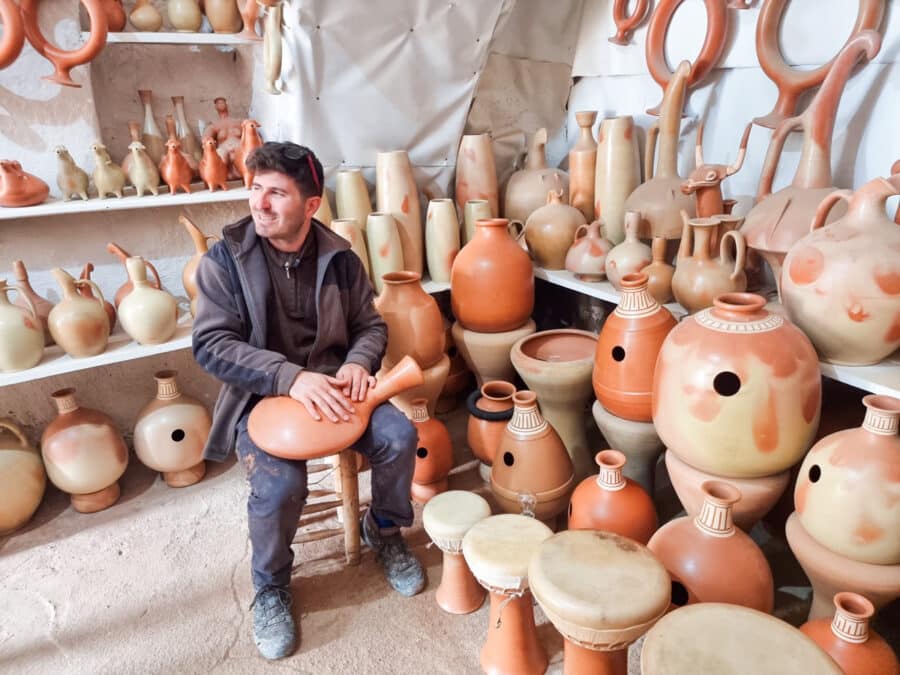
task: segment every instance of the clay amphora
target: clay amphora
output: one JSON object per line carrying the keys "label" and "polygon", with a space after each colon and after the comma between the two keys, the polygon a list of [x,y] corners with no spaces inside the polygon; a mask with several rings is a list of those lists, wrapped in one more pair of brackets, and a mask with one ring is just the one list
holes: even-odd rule
{"label": "clay amphora", "polygon": [[[109,332],[112,333],[117,319],[117,314],[115,306],[107,300],[103,299],[103,305],[109,321]],[[91,299],[95,298],[91,284],[84,284],[82,285],[76,285],[77,290],[84,298]],[[84,265],[79,280],[90,280],[94,268],[93,263],[89,262]]]}
{"label": "clay amphora", "polygon": [[517,389],[512,383],[499,380],[492,380],[485,383],[468,397],[467,404],[469,414],[467,426],[467,444],[475,456],[484,464],[491,465],[505,429],[513,413],[513,396]]}
{"label": "clay amphora", "polygon": [[123,30],[126,24],[126,17],[121,0],[101,0],[101,4],[107,19],[108,32],[119,32]]}
{"label": "clay amphora", "polygon": [[402,247],[404,269],[422,274],[424,265],[424,241],[418,191],[409,158],[405,150],[389,152],[378,152],[376,160],[376,199],[378,211],[390,213],[395,219]]}
{"label": "clay amphora", "polygon": [[547,129],[541,128],[534,135],[527,155],[525,168],[514,173],[510,176],[505,189],[505,198],[503,216],[512,221],[525,222],[531,213],[545,204],[548,191],[562,191],[562,201],[568,201],[569,187],[569,177],[567,173],[559,169],[547,167],[545,152],[547,140]]}
{"label": "clay amphora", "polygon": [[673,300],[672,284],[675,268],[666,261],[667,240],[660,238],[654,238],[651,246],[652,262],[639,271],[648,276],[648,289],[651,295],[661,304],[666,304]]}
{"label": "clay amphora", "polygon": [[[132,255],[113,242],[108,242],[106,247],[109,252],[118,257],[127,273],[127,268],[126,261]],[[118,308],[122,300],[127,294],[131,292],[133,285],[130,278],[117,290],[114,300],[115,306]],[[155,288],[161,288],[161,283],[159,275],[155,267],[148,261],[144,261],[152,275],[150,282]]]}
{"label": "clay amphora", "polygon": [[412,357],[406,356],[380,379],[374,388],[369,389],[366,401],[353,403],[354,412],[350,413],[350,420],[335,423],[323,416],[318,420],[313,419],[302,404],[287,396],[266,397],[253,408],[248,421],[248,431],[254,443],[268,453],[288,459],[311,459],[334,454],[353,445],[366,430],[373,409],[401,391],[423,384],[424,378],[421,370]]}
{"label": "clay amphora", "polygon": [[49,187],[43,180],[23,170],[19,162],[12,160],[0,160],[0,207],[16,207],[29,206],[42,203],[49,194]]}
{"label": "clay amphora", "polygon": [[165,153],[165,141],[161,132],[155,120],[152,108],[152,90],[138,90],[139,97],[144,109],[144,118],[141,136],[140,140],[143,144],[147,153],[158,167]]}
{"label": "clay amphora", "polygon": [[[845,84],[858,60],[865,54],[870,61],[876,56],[881,46],[881,36],[873,31],[864,31],[849,40],[836,59],[814,99],[800,116],[787,119],[779,124],[772,136],[763,167],[757,195],[757,203],[747,214],[741,230],[749,247],[756,249],[769,265],[780,288],[783,261],[788,250],[809,231],[809,226],[821,201],[833,192],[831,168],[831,143],[836,112]],[[790,185],[773,194],[772,189],[775,174],[787,136],[797,129],[803,130],[803,146],[797,170]],[[839,207],[830,211],[829,222],[843,216],[845,210]]]}
{"label": "clay amphora", "polygon": [[388,342],[385,358],[386,365],[389,369],[406,355],[411,356],[423,369],[432,367],[445,356],[445,334],[441,312],[434,298],[425,292],[420,283],[421,275],[408,271],[387,273],[383,276],[384,288],[375,301],[375,306],[388,325]]}
{"label": "clay amphora", "polygon": [[462,326],[472,331],[491,333],[515,330],[527,323],[534,306],[534,280],[532,264],[528,256],[510,235],[507,229],[509,221],[505,219],[486,219],[476,222],[476,235],[457,255],[451,271],[451,304],[453,313]]}
{"label": "clay amphora", "polygon": [[598,400],[612,414],[631,421],[648,422],[652,419],[651,400],[654,369],[658,355],[667,336],[677,323],[672,314],[658,303],[649,293],[647,276],[642,273],[626,275],[622,280],[622,294],[619,304],[605,322],[598,339],[593,370],[593,389]]}
{"label": "clay amphora", "polygon": [[631,34],[644,18],[650,5],[649,0],[637,0],[634,4],[634,8],[632,13],[628,16],[629,0],[614,0],[613,9],[613,16],[617,31],[615,35],[608,38],[608,42],[624,46],[628,44],[630,40]]}
{"label": "clay amphora", "polygon": [[126,176],[124,170],[111,159],[105,145],[99,143],[95,143],[91,145],[95,165],[92,175],[92,179],[97,190],[99,198],[104,199],[110,194],[122,199]]}
{"label": "clay amphora", "polygon": [[623,475],[622,470],[626,463],[626,455],[616,450],[604,450],[596,454],[595,460],[600,469],[599,474],[584,479],[573,492],[568,513],[568,530],[585,529],[613,532],[645,545],[658,527],[658,520],[653,500],[638,483]]}
{"label": "clay amphora", "polygon": [[369,258],[364,236],[359,225],[355,219],[338,219],[331,220],[330,228],[351,244],[351,249],[362,262],[367,277],[371,275],[369,263]]}
{"label": "clay amphora", "polygon": [[[714,298],[724,293],[746,291],[747,280],[743,269],[746,257],[746,246],[742,235],[736,231],[728,231],[720,239],[719,258],[711,258],[709,252],[710,242],[714,231],[720,226],[717,217],[686,219],[680,244],[677,263],[672,280],[672,290],[676,300],[691,313],[711,306]],[[736,254],[733,260],[729,254],[727,244],[729,239],[733,240]],[[694,248],[691,254],[692,239]]]}
{"label": "clay amphora", "polygon": [[578,279],[591,282],[602,281],[605,277],[605,265],[606,257],[613,247],[612,243],[601,235],[601,222],[596,220],[588,225],[584,224],[575,229],[574,240],[566,254],[565,261],[565,269],[573,274]]}
{"label": "clay amphora", "polygon": [[664,525],[653,535],[647,546],[665,566],[672,578],[672,602],[676,607],[701,602],[726,602],[770,613],[774,606],[774,584],[769,564],[759,546],[745,533],[734,525],[732,518],[732,505],[740,500],[741,495],[738,489],[723,481],[708,481],[703,488],[706,496],[702,510],[698,516],[677,518]]}
{"label": "clay amphora", "polygon": [[243,23],[243,29],[239,36],[245,39],[260,40],[263,38],[256,32],[256,25],[260,7],[256,0],[238,0],[238,7]]}
{"label": "clay amphora", "polygon": [[383,276],[388,273],[401,271],[403,267],[402,247],[396,221],[390,213],[372,212],[367,219],[366,234],[367,248],[370,254],[371,276],[376,291],[380,293],[384,287]]}
{"label": "clay amphora", "polygon": [[33,309],[40,321],[44,336],[44,345],[52,345],[54,341],[47,324],[47,318],[54,305],[40,295],[32,288],[24,262],[20,260],[14,260],[13,265],[15,277],[18,284],[19,293],[14,304],[24,310]]}
{"label": "clay amphora", "polygon": [[160,344],[169,340],[175,334],[177,317],[177,305],[175,300],[169,293],[150,284],[147,279],[147,265],[142,257],[131,257],[126,260],[126,266],[133,288],[122,300],[118,308],[118,315],[120,323],[127,334],[140,344],[145,345]]}
{"label": "clay amphora", "polygon": [[57,164],[57,184],[62,193],[63,201],[69,201],[73,196],[77,196],[84,200],[88,200],[88,175],[84,170],[77,166],[65,146],[57,146],[55,150],[58,159]]}
{"label": "clay amphora", "polygon": [[766,311],[764,297],[747,293],[731,293],[715,298],[714,306],[682,320],[667,336],[656,363],[653,387],[653,421],[663,443],[691,466],[720,476],[759,477],[780,473],[799,461],[812,442],[818,424],[821,404],[821,374],[814,348],[804,334],[781,315]]}
{"label": "clay amphora", "polygon": [[83,513],[99,511],[109,507],[118,500],[120,493],[118,480],[125,471],[128,461],[128,448],[109,415],[93,409],[80,407],[76,401],[74,388],[64,388],[51,393],[60,414],[44,429],[41,440],[41,450],[48,477],[55,486],[71,495],[71,503],[74,509]]}
{"label": "clay amphora", "polygon": [[[52,63],[54,67],[54,73],[41,78],[64,86],[77,87],[82,86],[72,81],[69,70],[74,67],[91,61],[105,46],[109,28],[106,14],[104,10],[104,0],[80,0],[87,11],[90,24],[90,29],[88,39],[76,49],[69,51],[63,50],[49,42],[40,31],[38,12],[39,0],[20,0],[19,7],[22,16],[25,35],[34,50]],[[4,21],[4,26],[10,25]]]}
{"label": "clay amphora", "polygon": [[134,186],[138,197],[143,196],[145,192],[149,192],[155,196],[159,194],[160,175],[157,166],[147,153],[144,145],[139,141],[135,141],[129,144],[130,153],[126,159],[130,159],[128,169],[124,169],[130,181]]}
{"label": "clay amphora", "polygon": [[280,77],[282,66],[282,33],[281,29],[283,8],[282,2],[267,3],[264,21],[263,52],[264,60],[264,89],[268,94],[278,95],[282,92],[276,87],[276,83]]}
{"label": "clay amphora", "polygon": [[0,535],[6,535],[21,527],[28,522],[40,504],[46,487],[46,474],[40,454],[29,442],[21,428],[11,420],[0,418]]}
{"label": "clay amphora", "polygon": [[497,174],[491,136],[487,132],[479,134],[467,134],[462,136],[457,156],[455,183],[455,193],[456,203],[460,211],[464,210],[468,200],[486,200],[489,205],[489,214],[480,217],[500,217]]}
{"label": "clay amphora", "polygon": [[877,633],[868,626],[875,613],[874,605],[863,596],[853,592],[841,592],[834,596],[835,612],[833,618],[824,618],[804,623],[799,629],[813,640],[838,663],[845,675],[897,675],[900,671],[900,662],[890,645]]}
{"label": "clay amphora", "polygon": [[168,0],[166,5],[169,22],[177,32],[195,32],[199,31],[202,23],[202,14],[197,0]]}
{"label": "clay amphora", "polygon": [[525,223],[525,239],[536,264],[548,270],[560,270],[565,268],[566,255],[579,227],[586,224],[584,216],[580,210],[563,202],[561,191],[547,192],[545,205],[533,211]]}
{"label": "clay amphora", "polygon": [[425,504],[434,496],[448,489],[447,475],[453,467],[453,447],[449,432],[443,422],[429,416],[426,399],[420,398],[412,401],[412,421],[418,433],[415,467],[411,489],[411,497],[417,504]]}
{"label": "clay amphora", "polygon": [[[783,304],[788,315],[810,338],[822,358],[830,362],[852,365],[877,363],[900,347],[900,227],[886,215],[886,200],[900,191],[900,174],[887,179],[877,177],[854,192],[840,191],[832,193],[820,205],[808,234],[798,241],[787,254],[781,284]],[[842,199],[850,203],[847,215],[822,228],[832,206]]]}
{"label": "clay amphora", "polygon": [[[702,218],[709,218],[727,213],[721,190],[721,184],[726,178],[735,174],[740,170],[743,164],[752,124],[748,124],[745,129],[734,164],[730,165],[716,164],[707,164],[703,158],[702,142],[704,125],[702,121],[698,124],[695,151],[695,168],[681,184],[680,188],[683,194],[696,196],[696,216]],[[711,244],[710,254],[714,254],[717,241],[714,237]]]}
{"label": "clay amphora", "polygon": [[575,481],[573,464],[562,440],[553,428],[544,418],[539,410],[535,393],[530,391],[520,391],[513,395],[514,413],[505,430],[493,462],[491,473],[491,490],[503,510],[515,514],[532,509],[534,517],[540,520],[548,520],[566,510]]}
{"label": "clay amphora", "polygon": [[15,61],[23,48],[25,35],[22,18],[19,8],[15,3],[9,2],[0,3],[0,21],[4,28],[0,43],[0,69],[4,69]]}
{"label": "clay amphora", "polygon": [[[663,100],[659,122],[649,130],[645,151],[645,182],[636,188],[627,198],[624,205],[625,211],[639,211],[642,217],[638,235],[643,238],[654,238],[679,239],[682,229],[680,211],[685,210],[691,218],[696,215],[694,198],[681,192],[682,179],[677,173],[677,150],[687,81],[691,68],[689,61],[682,61],[668,84]],[[657,142],[659,136],[659,151],[655,174],[653,167],[653,160]]]}
{"label": "clay amphora", "polygon": [[426,258],[429,276],[433,281],[442,282],[449,282],[453,262],[460,249],[459,232],[459,225],[454,199],[433,199],[429,202],[426,214],[425,233],[425,240]]}
{"label": "clay amphora", "polygon": [[209,240],[218,241],[219,237],[215,235],[207,235],[185,215],[181,214],[178,218],[179,222],[184,226],[191,238],[195,249],[194,254],[185,265],[182,271],[182,283],[190,299],[192,316],[195,316],[197,296],[196,270],[200,260],[207,251]]}
{"label": "clay amphora", "polygon": [[492,218],[490,202],[487,200],[470,200],[466,202],[464,210],[464,244],[472,240],[475,235],[476,221],[483,219]]}
{"label": "clay amphora", "polygon": [[[75,279],[61,268],[54,268],[51,273],[59,285],[63,296],[61,300],[50,312],[48,318],[48,326],[54,340],[70,356],[77,358],[91,356],[101,353],[106,349],[110,332],[109,318],[106,312],[102,292],[93,281],[85,279]],[[76,289],[81,286],[90,286],[95,296],[89,299],[81,295]]]}
{"label": "clay amphora", "polygon": [[624,239],[625,203],[628,197],[641,184],[641,173],[639,153],[634,121],[630,115],[602,119],[598,132],[597,161],[595,175],[594,217],[603,223],[603,235],[614,244],[621,243]]}
{"label": "clay amphora", "polygon": [[185,487],[200,481],[205,473],[203,451],[211,426],[211,418],[209,412],[199,401],[180,392],[176,379],[177,371],[163,370],[154,374],[157,385],[157,396],[138,412],[134,433],[134,446],[137,457],[149,468],[162,473],[167,484],[172,487]]}
{"label": "clay amphora", "polygon": [[181,143],[183,148],[195,161],[199,161],[203,153],[200,142],[195,135],[187,119],[184,107],[184,96],[172,96],[172,102],[175,110],[176,136]]}
{"label": "clay amphora", "polygon": [[255,149],[262,146],[263,142],[257,130],[260,126],[258,121],[251,119],[246,119],[241,122],[241,139],[239,148],[234,154],[234,163],[238,171],[243,178],[245,187],[249,188],[252,183],[254,174],[247,169],[245,161]]}
{"label": "clay amphora", "polygon": [[35,309],[26,298],[27,309],[18,308],[8,301],[8,292],[13,289],[22,295],[20,286],[9,284],[4,280],[0,280],[0,372],[9,372],[27,369],[37,364],[42,358],[44,343],[44,335],[39,318]]}
{"label": "clay amphora", "polygon": [[204,5],[204,11],[215,33],[236,33],[241,30],[242,24],[242,20],[238,9],[236,0],[205,0]]}
{"label": "clay amphora", "polygon": [[194,173],[181,147],[181,143],[176,139],[170,139],[165,144],[167,151],[159,165],[160,175],[169,188],[170,194],[175,194],[180,187],[185,193],[191,193],[190,184]]}
{"label": "clay amphora", "polygon": [[152,0],[137,0],[129,15],[129,19],[133,27],[139,31],[154,32],[159,31],[162,26],[163,20],[161,13],[156,8],[153,4]]}
{"label": "clay amphora", "polygon": [[842,556],[861,562],[884,565],[900,565],[900,483],[895,479],[900,473],[900,439],[897,434],[900,421],[900,399],[887,396],[868,395],[862,399],[867,409],[862,427],[834,432],[817,442],[807,455],[800,469],[794,494],[797,515],[806,532],[822,545]]}
{"label": "clay amphora", "polygon": [[228,179],[228,167],[226,163],[217,152],[217,144],[214,138],[208,137],[203,139],[203,155],[199,162],[199,172],[202,179],[210,191],[214,191],[217,187],[224,191],[228,189],[227,181]]}
{"label": "clay amphora", "polygon": [[570,187],[569,204],[582,212],[586,222],[590,222],[594,217],[594,202],[595,176],[598,145],[593,136],[592,129],[597,117],[597,111],[581,111],[574,114],[580,129],[579,137],[568,155],[570,180]]}
{"label": "clay amphora", "polygon": [[372,211],[369,189],[360,169],[343,169],[336,172],[335,177],[335,195],[337,215],[341,219],[354,219],[363,233],[365,232],[369,215]]}
{"label": "clay amphora", "polygon": [[637,273],[651,262],[652,258],[651,248],[639,239],[639,232],[641,217],[639,213],[634,211],[627,211],[625,217],[625,240],[613,247],[606,256],[605,265],[606,276],[616,290],[622,291],[622,285],[621,280],[627,275]]}

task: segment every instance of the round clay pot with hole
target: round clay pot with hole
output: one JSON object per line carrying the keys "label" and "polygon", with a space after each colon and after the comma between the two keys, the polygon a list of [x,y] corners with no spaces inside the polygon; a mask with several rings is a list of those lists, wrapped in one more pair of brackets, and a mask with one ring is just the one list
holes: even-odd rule
{"label": "round clay pot with hole", "polygon": [[479,390],[472,393],[467,402],[469,413],[467,428],[467,442],[474,455],[485,464],[491,465],[507,425],[513,414],[513,396],[516,391],[515,385],[509,382],[498,380],[487,381]]}
{"label": "round clay pot with hole", "polygon": [[428,416],[427,399],[419,398],[412,401],[412,421],[417,431],[418,436],[415,467],[410,495],[416,503],[425,504],[434,496],[448,489],[447,475],[453,466],[453,453],[452,440],[445,424],[439,420]]}

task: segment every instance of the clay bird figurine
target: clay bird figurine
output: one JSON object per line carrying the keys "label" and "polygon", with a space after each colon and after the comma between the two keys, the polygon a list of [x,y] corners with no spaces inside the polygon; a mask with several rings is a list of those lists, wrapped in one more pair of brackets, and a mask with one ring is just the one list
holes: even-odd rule
{"label": "clay bird figurine", "polygon": [[111,160],[105,145],[101,143],[95,143],[90,146],[95,158],[95,167],[92,174],[92,178],[100,198],[106,198],[107,194],[112,194],[119,198],[123,198],[123,190],[126,180],[125,172]]}
{"label": "clay bird figurine", "polygon": [[58,160],[57,185],[62,192],[63,200],[68,202],[74,195],[84,200],[88,200],[88,189],[89,179],[87,173],[76,164],[65,146],[60,145],[55,148]]}
{"label": "clay bird figurine", "polygon": [[127,172],[129,180],[136,189],[137,196],[142,197],[147,190],[155,196],[159,194],[160,175],[156,165],[147,153],[144,145],[139,141],[133,141],[129,146],[129,168]]}
{"label": "clay bird figurine", "polygon": [[246,169],[245,161],[252,151],[261,146],[263,142],[257,131],[260,125],[258,122],[252,119],[245,119],[241,124],[242,131],[240,146],[234,156],[234,165],[243,178],[245,187],[249,187],[253,179],[253,174]]}
{"label": "clay bird figurine", "polygon": [[228,190],[227,182],[228,168],[226,163],[217,152],[217,144],[215,139],[211,137],[206,137],[203,141],[203,155],[200,161],[199,166],[201,178],[207,184],[209,191],[214,191],[218,187],[223,190]]}
{"label": "clay bird figurine", "polygon": [[181,143],[176,139],[171,139],[166,142],[167,151],[160,164],[159,170],[163,180],[168,186],[171,194],[175,194],[179,187],[186,193],[191,193],[190,185],[193,172],[181,148]]}

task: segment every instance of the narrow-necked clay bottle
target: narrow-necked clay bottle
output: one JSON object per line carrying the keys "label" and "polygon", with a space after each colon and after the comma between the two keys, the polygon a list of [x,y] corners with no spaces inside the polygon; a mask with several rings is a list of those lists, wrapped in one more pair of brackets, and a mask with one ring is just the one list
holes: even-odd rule
{"label": "narrow-necked clay bottle", "polygon": [[585,218],[581,210],[564,202],[562,196],[562,191],[549,191],[546,196],[546,204],[532,212],[525,223],[525,239],[536,264],[548,270],[560,270],[565,268],[566,255],[574,239],[578,228],[586,224]]}
{"label": "narrow-necked clay bottle", "polygon": [[429,401],[423,397],[412,400],[412,420],[418,434],[415,467],[411,492],[411,496],[416,503],[425,504],[434,496],[448,489],[447,475],[453,466],[453,451],[452,440],[445,424],[439,420],[429,416],[427,406]]}
{"label": "narrow-necked clay bottle", "polygon": [[594,203],[595,175],[598,145],[593,136],[592,128],[597,118],[597,111],[581,111],[574,114],[580,129],[578,139],[568,154],[569,164],[570,185],[569,204],[581,211],[587,223],[594,219]]}
{"label": "narrow-necked clay bottle", "polygon": [[69,201],[73,196],[77,196],[84,200],[88,200],[88,185],[89,181],[87,173],[76,164],[66,148],[60,145],[55,150],[58,159],[57,184],[62,193],[63,201]]}
{"label": "narrow-necked clay bottle", "polygon": [[238,7],[243,23],[243,29],[240,34],[241,38],[256,40],[262,40],[261,36],[257,33],[256,26],[260,5],[254,0],[238,0]]}
{"label": "narrow-necked clay bottle", "polygon": [[[96,355],[103,352],[106,348],[110,331],[109,319],[104,307],[102,292],[94,282],[89,280],[75,279],[61,268],[54,268],[51,273],[59,285],[62,292],[62,299],[51,311],[48,317],[48,326],[54,339],[68,355],[78,358]],[[77,286],[89,285],[96,294],[96,298],[88,299],[78,293]]]}
{"label": "narrow-necked clay bottle", "polygon": [[27,369],[37,364],[42,358],[44,343],[44,335],[38,315],[30,301],[25,298],[26,308],[20,308],[9,302],[7,293],[11,290],[16,290],[21,296],[22,292],[20,286],[9,284],[3,278],[0,282],[0,371],[9,372]]}
{"label": "narrow-necked clay bottle", "polygon": [[[109,322],[109,332],[112,333],[116,322],[117,313],[114,305],[104,298],[103,303]],[[77,290],[84,298],[91,299],[95,298],[92,288],[90,284],[85,284],[81,285],[76,285]],[[84,280],[90,280],[94,268],[93,263],[89,262],[84,265],[79,279]]]}
{"label": "narrow-necked clay bottle", "polygon": [[199,161],[202,155],[202,150],[201,145],[187,119],[184,107],[184,96],[173,96],[172,101],[175,111],[176,135],[178,139],[182,144],[183,149],[197,161]]}
{"label": "narrow-necked clay bottle", "polygon": [[514,173],[507,182],[503,214],[506,219],[524,222],[533,211],[545,204],[548,191],[562,191],[562,199],[567,202],[569,193],[569,177],[567,173],[559,169],[547,167],[545,151],[547,140],[547,129],[541,128],[534,135],[527,155],[525,168]]}
{"label": "narrow-necked clay bottle", "polygon": [[191,315],[195,316],[196,310],[197,294],[196,271],[201,258],[208,250],[208,244],[209,240],[218,241],[219,237],[215,235],[207,235],[185,215],[181,214],[178,218],[179,222],[184,226],[191,238],[195,249],[194,254],[185,265],[182,271],[182,279],[183,285],[190,299]]}
{"label": "narrow-necked clay bottle", "polygon": [[[127,273],[126,261],[132,255],[113,242],[108,242],[106,247],[108,251],[117,257],[121,262]],[[114,298],[115,306],[118,308],[123,298],[132,290],[133,286],[131,280],[127,279],[117,291]],[[148,261],[144,261],[153,277],[150,283],[156,288],[161,288],[161,283],[159,275],[155,267]]]}
{"label": "narrow-necked clay bottle", "polygon": [[163,23],[163,19],[161,14],[153,4],[152,0],[137,0],[129,15],[129,19],[134,28],[139,31],[154,32],[159,31]]}
{"label": "narrow-necked clay bottle", "polygon": [[176,329],[177,313],[177,305],[175,299],[167,292],[152,286],[147,279],[147,267],[142,257],[131,257],[126,260],[126,265],[133,288],[122,300],[118,309],[120,322],[124,330],[137,342],[143,345],[164,343],[174,335]]}
{"label": "narrow-necked clay bottle", "polygon": [[113,162],[109,155],[105,145],[98,143],[94,143],[90,146],[94,155],[95,167],[92,173],[92,178],[100,198],[104,199],[110,193],[118,198],[123,198],[123,190],[126,180],[126,176],[122,168]]}
{"label": "narrow-necked clay bottle", "polygon": [[20,427],[11,420],[0,418],[0,535],[5,535],[23,526],[32,516],[38,507],[44,494],[46,485],[46,474],[40,454],[31,444]]}
{"label": "narrow-necked clay bottle", "polygon": [[141,139],[147,153],[158,167],[165,152],[165,142],[162,133],[157,125],[152,108],[152,90],[138,90],[139,97],[144,109],[144,118]]}
{"label": "narrow-necked clay bottle", "polygon": [[202,23],[202,14],[197,0],[168,0],[166,4],[169,22],[177,32],[195,32],[199,31]]}
{"label": "narrow-necked clay bottle", "polygon": [[628,211],[625,215],[625,239],[619,244],[612,248],[606,256],[605,265],[606,276],[616,290],[621,290],[621,280],[625,275],[639,272],[652,261],[652,253],[650,247],[641,241],[638,233],[641,221],[641,214],[634,211]]}
{"label": "narrow-necked clay bottle", "polygon": [[208,20],[215,33],[236,33],[241,30],[242,20],[238,9],[236,0],[205,0],[204,5],[204,10]]}
{"label": "narrow-necked clay bottle", "polygon": [[641,171],[639,151],[633,116],[619,116],[603,119],[599,125],[594,197],[594,217],[603,223],[603,235],[614,244],[621,243],[624,239],[625,202],[629,196],[641,183]]}
{"label": "narrow-necked clay bottle", "polygon": [[283,6],[280,1],[274,4],[267,4],[264,22],[263,53],[264,57],[264,90],[270,94],[277,95],[282,92],[276,87],[276,83],[280,78],[282,66],[282,37],[281,30]]}
{"label": "narrow-necked clay bottle", "polygon": [[24,309],[33,308],[40,321],[44,335],[45,345],[51,345],[54,341],[47,324],[47,318],[54,305],[40,295],[32,288],[24,262],[16,259],[13,263],[14,272],[19,289],[19,293],[14,304]]}
{"label": "narrow-necked clay bottle", "polygon": [[652,262],[639,271],[648,276],[648,290],[660,305],[672,302],[674,297],[672,291],[672,278],[676,269],[666,261],[667,240],[661,237],[653,238],[651,246]]}
{"label": "narrow-necked clay bottle", "polygon": [[363,233],[365,233],[368,217],[372,210],[371,200],[369,194],[369,189],[360,169],[343,169],[337,171],[335,177],[335,196],[337,217],[341,219],[355,219]]}

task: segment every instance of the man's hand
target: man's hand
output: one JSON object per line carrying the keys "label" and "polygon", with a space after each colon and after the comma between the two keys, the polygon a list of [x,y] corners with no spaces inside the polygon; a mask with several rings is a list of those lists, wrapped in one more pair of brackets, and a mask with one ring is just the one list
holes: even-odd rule
{"label": "man's hand", "polygon": [[354,363],[346,363],[336,373],[336,382],[342,389],[343,395],[353,401],[361,402],[365,400],[368,389],[375,386],[377,380],[363,367]]}
{"label": "man's hand", "polygon": [[350,420],[349,413],[354,413],[354,408],[348,396],[342,392],[343,381],[320,373],[304,370],[296,377],[289,391],[289,396],[304,405],[312,418],[317,421],[322,420],[319,411],[332,422],[346,421]]}

